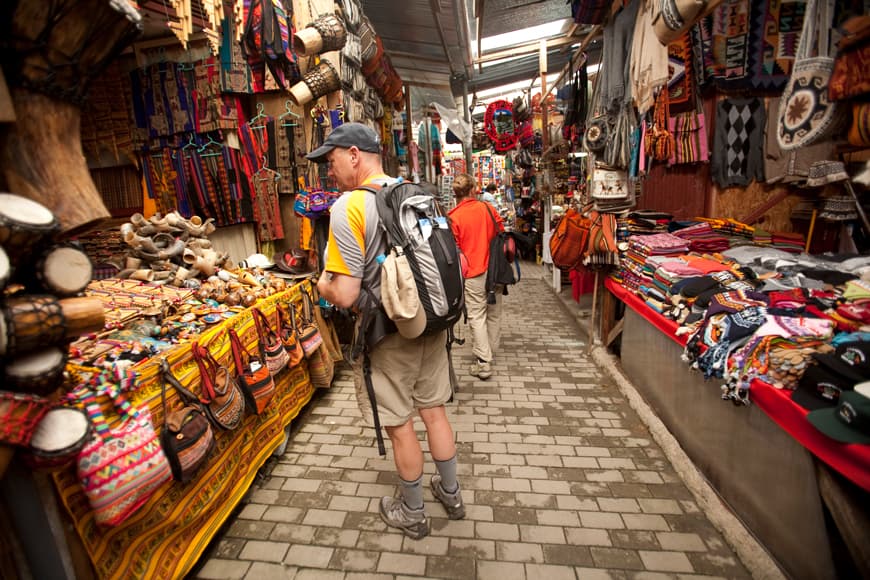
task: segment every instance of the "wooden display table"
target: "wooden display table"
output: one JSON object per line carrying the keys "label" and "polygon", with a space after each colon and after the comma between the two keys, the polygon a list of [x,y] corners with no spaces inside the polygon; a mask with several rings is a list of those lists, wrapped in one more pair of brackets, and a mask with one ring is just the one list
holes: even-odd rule
{"label": "wooden display table", "polygon": [[[45,524],[40,513],[35,518],[43,527],[54,528],[55,543],[44,537],[37,545],[28,522],[15,521],[35,577],[40,577],[38,560],[61,562],[53,568],[74,569],[75,578],[182,578],[192,569],[210,542],[247,492],[259,469],[284,440],[286,428],[311,398],[314,390],[308,377],[307,364],[304,360],[298,366],[283,371],[275,377],[276,395],[261,415],[246,414],[243,424],[234,431],[215,430],[216,447],[194,480],[188,483],[167,482],[136,512],[119,526],[108,528],[96,525],[87,499],[79,483],[74,466],[53,474],[59,506],[40,506],[48,513]],[[198,369],[190,352],[190,343],[184,343],[132,367],[138,373],[135,391],[127,394],[132,402],[148,404],[154,426],[162,425],[160,359],[165,357],[181,384],[198,386]],[[255,353],[258,338],[251,313],[248,309],[210,328],[198,337],[199,343],[206,345],[219,361],[232,367],[227,329],[234,329],[248,349]],[[300,303],[303,283],[258,302],[255,306],[271,317],[278,302]],[[71,523],[65,542],[57,535],[55,511]],[[9,489],[25,487],[14,481],[4,483],[7,500]],[[167,399],[177,397],[175,390],[168,389]],[[37,474],[36,483],[43,479]]]}

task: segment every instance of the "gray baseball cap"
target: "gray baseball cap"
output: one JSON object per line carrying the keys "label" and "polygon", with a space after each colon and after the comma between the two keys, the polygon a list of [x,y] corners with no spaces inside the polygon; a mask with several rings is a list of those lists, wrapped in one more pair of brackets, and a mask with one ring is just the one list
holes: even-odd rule
{"label": "gray baseball cap", "polygon": [[358,123],[345,123],[333,130],[325,140],[322,146],[305,156],[306,158],[317,163],[327,163],[326,157],[335,147],[348,148],[355,146],[361,151],[376,153],[381,152],[381,143],[379,135],[372,129],[365,125]]}

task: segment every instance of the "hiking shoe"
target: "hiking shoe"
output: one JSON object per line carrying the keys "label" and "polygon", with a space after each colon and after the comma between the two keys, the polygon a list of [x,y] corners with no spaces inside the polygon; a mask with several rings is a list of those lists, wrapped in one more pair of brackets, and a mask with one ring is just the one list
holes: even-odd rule
{"label": "hiking shoe", "polygon": [[441,475],[436,473],[431,477],[431,488],[434,496],[444,507],[450,520],[456,520],[461,519],[465,517],[465,507],[461,495],[461,491],[459,487],[454,493],[449,493],[444,490],[441,484]]}
{"label": "hiking shoe", "polygon": [[382,497],[380,504],[380,514],[384,522],[389,526],[398,528],[402,530],[404,534],[413,539],[421,539],[429,534],[429,529],[428,520],[423,508],[416,510],[409,508],[402,499],[389,497]]}
{"label": "hiking shoe", "polygon": [[469,373],[473,376],[475,376],[483,380],[489,379],[492,375],[491,365],[490,362],[482,362],[476,361],[471,365]]}

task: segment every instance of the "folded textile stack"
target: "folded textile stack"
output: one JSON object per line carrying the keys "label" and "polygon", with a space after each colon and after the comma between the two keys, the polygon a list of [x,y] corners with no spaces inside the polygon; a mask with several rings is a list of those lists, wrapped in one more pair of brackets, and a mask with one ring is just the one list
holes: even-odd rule
{"label": "folded textile stack", "polygon": [[806,241],[804,235],[800,233],[772,232],[772,247],[791,253],[800,254],[804,249]]}
{"label": "folded textile stack", "polygon": [[709,222],[700,222],[699,223],[674,231],[673,235],[681,238],[687,240],[691,251],[703,253],[706,252],[718,252],[726,250],[730,248],[729,239],[715,232]]}
{"label": "folded textile stack", "polygon": [[687,241],[667,233],[662,233],[644,236],[631,236],[628,240],[629,248],[622,257],[621,264],[624,271],[625,286],[636,293],[641,285],[650,286],[653,282],[654,273],[657,266],[655,262],[647,263],[651,257],[674,256],[685,254],[688,250]]}
{"label": "folded textile stack", "polygon": [[751,226],[730,218],[709,218],[699,217],[695,220],[709,223],[714,231],[728,238],[730,246],[744,245],[753,243],[753,237],[755,228]]}
{"label": "folded textile stack", "polygon": [[668,231],[668,227],[671,222],[672,215],[662,212],[657,212],[649,210],[642,210],[628,213],[625,217],[618,218],[617,223],[617,236],[618,240],[623,240],[632,235],[648,235],[658,233],[664,233]]}
{"label": "folded textile stack", "polygon": [[760,228],[756,228],[753,237],[753,242],[757,245],[766,246],[770,246],[772,243],[772,236],[770,232],[766,230]]}

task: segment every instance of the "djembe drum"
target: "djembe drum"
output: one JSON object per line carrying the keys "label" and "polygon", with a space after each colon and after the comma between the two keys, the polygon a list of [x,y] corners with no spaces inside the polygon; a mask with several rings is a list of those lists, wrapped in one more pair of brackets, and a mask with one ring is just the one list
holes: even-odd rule
{"label": "djembe drum", "polygon": [[80,108],[92,79],[103,72],[108,64],[142,32],[142,16],[125,0],[69,0],[62,2],[21,1],[3,2],[0,8],[0,21],[4,29],[0,58],[9,85],[17,120],[9,129],[0,145],[0,168],[9,188],[25,197],[39,201],[52,210],[59,219],[62,233],[68,234],[88,230],[110,216],[90,176],[81,145],[80,126]]}
{"label": "djembe drum", "polygon": [[6,299],[0,317],[0,356],[12,356],[73,339],[81,335],[102,330],[105,322],[105,314],[100,300],[92,297],[82,297],[58,299],[51,295],[19,295]]}
{"label": "djembe drum", "polygon": [[347,39],[347,34],[343,21],[334,14],[325,14],[320,16],[304,28],[297,31],[293,40],[293,48],[299,55],[306,56],[342,49]]}

